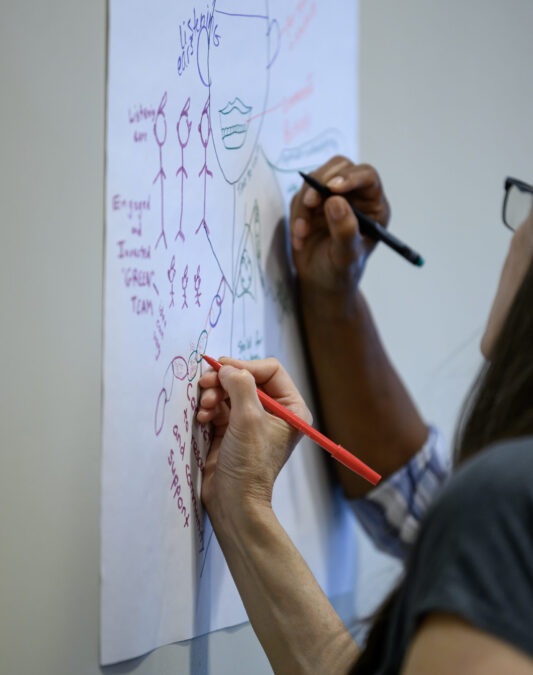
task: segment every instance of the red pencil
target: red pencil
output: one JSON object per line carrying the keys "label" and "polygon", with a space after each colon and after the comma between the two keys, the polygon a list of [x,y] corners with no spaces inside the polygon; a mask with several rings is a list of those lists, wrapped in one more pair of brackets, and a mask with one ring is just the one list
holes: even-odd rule
{"label": "red pencil", "polygon": [[[261,389],[257,388],[257,393],[260,400],[265,409],[272,414],[282,419],[306,435],[331,454],[337,460],[345,466],[375,485],[380,481],[381,477],[380,475],[340,445],[333,442],[325,436],[285,407],[263,392]],[[223,366],[218,361],[204,354],[200,354],[214,370],[218,371]]]}

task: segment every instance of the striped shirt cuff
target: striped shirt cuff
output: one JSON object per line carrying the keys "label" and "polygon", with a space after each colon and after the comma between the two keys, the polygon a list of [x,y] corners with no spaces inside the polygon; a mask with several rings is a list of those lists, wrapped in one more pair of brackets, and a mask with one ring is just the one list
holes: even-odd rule
{"label": "striped shirt cuff", "polygon": [[451,459],[443,436],[435,427],[430,427],[428,437],[423,447],[411,459],[407,464],[382,482],[364,497],[350,502],[352,508],[360,524],[378,548],[398,558],[404,559],[412,546],[417,536],[421,520],[441,487],[451,473]]}

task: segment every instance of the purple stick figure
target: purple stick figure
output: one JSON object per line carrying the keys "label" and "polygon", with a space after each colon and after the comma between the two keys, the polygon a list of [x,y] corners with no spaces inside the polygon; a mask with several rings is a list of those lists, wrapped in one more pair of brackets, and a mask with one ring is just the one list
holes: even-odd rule
{"label": "purple stick figure", "polygon": [[200,301],[199,301],[201,296],[200,287],[201,281],[200,270],[200,266],[198,266],[196,274],[194,276],[194,282],[196,297],[195,295],[195,300],[197,305],[200,306]]}
{"label": "purple stick figure", "polygon": [[167,273],[169,281],[171,285],[170,295],[171,297],[171,301],[169,305],[169,308],[174,306],[174,296],[175,294],[173,286],[174,281],[176,273],[175,264],[175,256],[172,256],[171,263]]}
{"label": "purple stick figure", "polygon": [[181,150],[181,164],[176,173],[177,177],[181,172],[181,194],[180,221],[179,230],[175,237],[175,241],[180,236],[183,242],[185,239],[182,229],[184,179],[189,177],[184,165],[184,149],[187,145],[189,141],[192,124],[189,120],[190,97],[189,97],[182,109],[178,122],[176,126],[178,139]]}
{"label": "purple stick figure", "polygon": [[198,175],[200,176],[204,173],[204,188],[203,211],[203,217],[195,232],[196,235],[202,226],[203,226],[208,236],[209,236],[209,229],[206,222],[206,184],[207,174],[212,178],[213,174],[207,167],[207,149],[211,133],[211,127],[209,113],[209,96],[204,106],[198,128],[202,144],[204,148],[204,164]]}
{"label": "purple stick figure", "polygon": [[166,177],[163,167],[162,152],[162,148],[166,140],[167,132],[167,128],[166,117],[164,111],[167,101],[167,92],[165,92],[159,105],[153,128],[154,135],[159,148],[160,169],[153,181],[154,185],[159,178],[161,179],[161,232],[155,244],[156,249],[162,238],[166,249],[167,245],[164,227],[164,181]]}

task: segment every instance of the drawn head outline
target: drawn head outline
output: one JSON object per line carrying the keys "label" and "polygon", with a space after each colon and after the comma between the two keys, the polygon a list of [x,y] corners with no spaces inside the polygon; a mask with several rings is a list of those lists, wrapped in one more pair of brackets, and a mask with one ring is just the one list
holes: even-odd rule
{"label": "drawn head outline", "polygon": [[[187,145],[189,141],[192,124],[189,120],[190,96],[186,101],[181,111],[176,127],[178,138],[179,144],[182,149]],[[184,140],[182,136],[182,130],[184,131],[183,136],[185,136],[186,131],[186,139]]]}
{"label": "drawn head outline", "polygon": [[209,109],[209,96],[205,103],[198,126],[198,131],[200,135],[201,141],[204,148],[208,148],[207,147],[211,133],[211,127]]}
{"label": "drawn head outline", "polygon": [[280,43],[280,32],[278,22],[269,16],[268,0],[214,0],[213,5],[213,19],[199,36],[197,53],[198,67],[201,80],[209,89],[211,134],[218,163],[226,181],[231,184],[236,183],[244,174],[257,146],[267,102],[270,79],[270,68],[278,55]]}
{"label": "drawn head outline", "polygon": [[154,123],[153,129],[157,144],[161,147],[163,146],[166,140],[167,132],[167,128],[166,117],[164,111],[167,101],[167,92],[165,91],[160,102]]}

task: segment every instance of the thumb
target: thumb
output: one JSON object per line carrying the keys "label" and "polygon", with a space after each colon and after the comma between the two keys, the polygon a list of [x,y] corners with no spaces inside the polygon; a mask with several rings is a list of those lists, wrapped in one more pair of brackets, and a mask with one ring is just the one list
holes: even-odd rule
{"label": "thumb", "polygon": [[257,415],[263,413],[263,409],[260,403],[257,393],[255,380],[252,374],[245,369],[236,368],[230,365],[225,365],[220,368],[218,374],[219,380],[222,386],[229,396],[231,403],[231,410],[230,417],[237,423],[247,422],[258,421]]}
{"label": "thumb", "polygon": [[360,236],[359,225],[356,217],[345,198],[339,195],[328,198],[325,203],[324,208],[331,238],[331,251],[333,262],[340,266],[347,266],[353,262],[357,257],[357,241]]}

